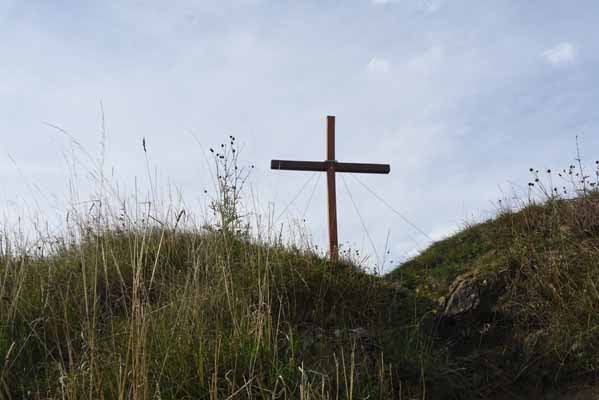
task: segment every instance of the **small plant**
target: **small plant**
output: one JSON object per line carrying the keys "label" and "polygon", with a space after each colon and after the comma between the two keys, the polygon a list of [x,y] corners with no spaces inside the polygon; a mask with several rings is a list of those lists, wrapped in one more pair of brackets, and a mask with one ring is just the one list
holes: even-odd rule
{"label": "small plant", "polygon": [[[241,166],[239,162],[239,157],[242,149],[238,145],[234,136],[229,136],[229,142],[220,144],[216,151],[213,147],[209,149],[213,157],[214,169],[216,185],[216,193],[212,198],[209,206],[217,220],[216,225],[217,229],[225,233],[238,235],[247,232],[247,227],[243,223],[243,216],[240,210],[243,189],[246,182],[249,177],[254,165],[246,166]],[[209,192],[205,190],[206,195]]]}
{"label": "small plant", "polygon": [[567,167],[556,173],[551,169],[541,170],[534,168],[529,168],[532,178],[528,183],[528,199],[530,204],[534,200],[533,195],[539,196],[541,201],[546,201],[582,197],[599,191],[599,159],[594,162],[594,171],[591,175],[586,173],[583,162],[577,136],[576,141],[576,156],[574,159],[575,163],[571,164]]}

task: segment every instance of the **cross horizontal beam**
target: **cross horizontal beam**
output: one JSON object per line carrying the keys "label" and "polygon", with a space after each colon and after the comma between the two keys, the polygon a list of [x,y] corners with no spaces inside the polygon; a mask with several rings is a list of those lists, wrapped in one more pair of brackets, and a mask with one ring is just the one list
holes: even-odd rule
{"label": "cross horizontal beam", "polygon": [[349,163],[333,161],[304,161],[282,160],[271,160],[271,169],[276,170],[318,171],[327,171],[327,167],[331,164],[336,172],[351,173],[363,173],[386,174],[390,174],[390,165],[386,164],[356,163]]}

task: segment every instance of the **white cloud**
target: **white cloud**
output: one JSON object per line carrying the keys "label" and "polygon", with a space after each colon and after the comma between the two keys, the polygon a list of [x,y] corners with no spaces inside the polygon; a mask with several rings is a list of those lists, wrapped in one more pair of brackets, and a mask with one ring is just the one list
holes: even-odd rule
{"label": "white cloud", "polygon": [[384,5],[393,3],[397,3],[401,0],[371,0],[372,4],[377,5]]}
{"label": "white cloud", "polygon": [[564,65],[571,64],[575,62],[577,58],[577,50],[575,46],[571,43],[567,42],[563,42],[544,51],[542,55],[546,62],[554,66],[559,66]]}
{"label": "white cloud", "polygon": [[368,73],[375,75],[381,75],[389,73],[391,69],[391,65],[389,61],[383,58],[373,57],[366,66]]}
{"label": "white cloud", "polygon": [[427,12],[432,14],[433,13],[437,12],[441,8],[442,2],[439,0],[425,0],[427,1],[423,1],[422,5],[426,11]]}
{"label": "white cloud", "polygon": [[434,45],[427,50],[423,53],[413,58],[408,61],[408,67],[420,70],[425,70],[430,68],[442,60],[444,56],[444,48],[438,45]]}
{"label": "white cloud", "polygon": [[[433,13],[438,12],[442,5],[442,0],[422,0],[416,3],[416,7],[422,9],[428,13]],[[382,6],[390,4],[396,4],[401,2],[401,0],[371,0],[371,3],[375,5]]]}

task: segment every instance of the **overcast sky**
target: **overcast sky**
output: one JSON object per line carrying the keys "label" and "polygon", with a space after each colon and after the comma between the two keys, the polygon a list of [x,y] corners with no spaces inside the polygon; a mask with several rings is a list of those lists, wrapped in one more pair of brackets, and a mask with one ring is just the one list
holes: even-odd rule
{"label": "overcast sky", "polygon": [[[438,239],[469,222],[486,218],[496,211],[494,203],[515,191],[525,195],[530,168],[565,168],[576,155],[575,135],[579,135],[583,154],[589,165],[599,156],[599,4],[595,1],[515,1],[385,0],[334,1],[189,0],[153,1],[0,0],[0,200],[6,222],[35,209],[51,220],[64,218],[69,197],[69,182],[77,172],[86,183],[84,149],[96,160],[102,152],[101,107],[103,103],[106,127],[105,169],[124,190],[148,189],[147,167],[141,139],[146,139],[150,169],[158,171],[160,185],[173,186],[183,193],[187,207],[202,208],[210,182],[201,147],[217,145],[233,134],[245,147],[242,159],[256,165],[250,181],[262,212],[273,206],[277,216],[312,173],[269,171],[270,158],[320,160],[325,156],[325,115],[337,116],[337,158],[341,161],[391,163],[390,176],[360,175],[360,179],[429,236]],[[429,240],[379,201],[349,176],[344,176],[380,258],[390,231],[388,260],[404,257]],[[342,179],[337,177],[341,242],[366,254],[374,253]],[[305,219],[316,243],[326,247],[326,180],[321,177]],[[303,216],[315,177],[280,221]],[[45,123],[62,127],[73,136],[67,137]],[[92,190],[79,182],[82,195]],[[82,160],[72,171],[72,157]]]}

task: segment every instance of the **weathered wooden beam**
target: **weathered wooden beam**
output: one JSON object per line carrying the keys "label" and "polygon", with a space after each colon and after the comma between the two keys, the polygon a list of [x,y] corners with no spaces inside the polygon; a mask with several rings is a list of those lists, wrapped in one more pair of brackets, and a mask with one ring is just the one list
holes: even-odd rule
{"label": "weathered wooden beam", "polygon": [[271,169],[276,170],[287,170],[310,171],[327,171],[327,167],[330,163],[334,168],[335,172],[352,173],[365,173],[386,174],[390,174],[390,166],[386,164],[356,163],[350,163],[330,161],[304,161],[282,160],[271,160]]}
{"label": "weathered wooden beam", "polygon": [[357,163],[334,162],[334,167],[336,172],[351,173],[363,173],[386,174],[390,174],[390,165],[386,164]]}
{"label": "weathered wooden beam", "polygon": [[286,170],[309,171],[326,171],[326,164],[321,161],[304,161],[282,160],[271,160],[271,169],[276,170]]}
{"label": "weathered wooden beam", "polygon": [[327,174],[328,215],[329,237],[329,249],[330,257],[333,262],[336,262],[338,258],[338,251],[339,247],[338,242],[337,216],[336,201],[336,183],[335,174],[336,170],[335,165],[335,120],[335,116],[327,116],[327,161],[325,163]]}

